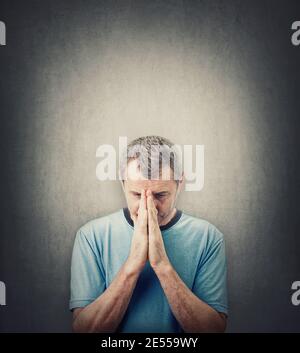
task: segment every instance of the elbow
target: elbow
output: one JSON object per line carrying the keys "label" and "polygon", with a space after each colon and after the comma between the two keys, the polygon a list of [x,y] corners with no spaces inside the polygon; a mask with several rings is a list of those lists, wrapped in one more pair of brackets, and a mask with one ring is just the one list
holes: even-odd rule
{"label": "elbow", "polygon": [[78,315],[73,319],[72,324],[72,332],[75,333],[85,333],[92,332],[87,326],[84,322],[85,321],[79,320],[78,316],[80,315]]}
{"label": "elbow", "polygon": [[83,332],[80,326],[77,321],[79,320],[74,319],[72,323],[72,332],[74,333],[78,333]]}
{"label": "elbow", "polygon": [[220,333],[224,333],[226,331],[227,323],[227,319],[225,315],[224,314],[220,314],[217,326],[217,331],[215,332]]}
{"label": "elbow", "polygon": [[84,326],[79,322],[80,321],[75,319],[72,324],[72,332],[75,333],[90,333],[99,332],[96,327],[95,325]]}
{"label": "elbow", "polygon": [[226,323],[221,323],[220,325],[219,323],[215,331],[213,332],[218,333],[225,333],[226,329]]}
{"label": "elbow", "polygon": [[217,317],[212,317],[207,321],[204,323],[202,322],[196,325],[194,323],[193,327],[187,329],[183,328],[184,333],[224,333],[226,330],[227,323],[227,319],[225,315],[222,314]]}
{"label": "elbow", "polygon": [[83,326],[76,317],[76,319],[73,320],[72,325],[72,332],[75,333],[113,333],[116,331],[110,328],[106,328],[106,325],[101,325],[101,327],[99,327],[99,323],[95,322],[96,321],[90,322],[88,326]]}

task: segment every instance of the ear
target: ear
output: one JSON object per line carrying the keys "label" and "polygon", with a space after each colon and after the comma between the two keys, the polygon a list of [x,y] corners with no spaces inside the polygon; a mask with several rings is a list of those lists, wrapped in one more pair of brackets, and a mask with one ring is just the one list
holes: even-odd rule
{"label": "ear", "polygon": [[123,191],[125,194],[125,180],[120,180]]}
{"label": "ear", "polygon": [[182,191],[183,186],[185,183],[185,176],[183,171],[182,174],[181,178],[178,182],[178,193]]}

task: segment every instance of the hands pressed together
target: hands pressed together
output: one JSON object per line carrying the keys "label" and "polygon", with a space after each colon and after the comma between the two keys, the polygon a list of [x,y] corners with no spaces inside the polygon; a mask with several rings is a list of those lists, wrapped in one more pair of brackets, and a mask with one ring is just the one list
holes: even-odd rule
{"label": "hands pressed together", "polygon": [[139,207],[138,216],[133,219],[134,223],[134,231],[131,244],[131,248],[128,260],[133,270],[141,271],[148,260],[153,270],[170,263],[166,253],[160,228],[158,223],[157,214],[158,212],[155,206],[151,190],[142,190]]}

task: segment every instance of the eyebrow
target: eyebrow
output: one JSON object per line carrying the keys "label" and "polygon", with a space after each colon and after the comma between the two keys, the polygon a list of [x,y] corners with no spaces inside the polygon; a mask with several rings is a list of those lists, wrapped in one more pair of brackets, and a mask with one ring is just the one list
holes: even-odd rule
{"label": "eyebrow", "polygon": [[170,192],[166,191],[160,191],[162,192],[153,193],[156,195],[168,194]]}
{"label": "eyebrow", "polygon": [[[163,191],[159,192],[156,192],[158,193],[152,192],[154,195],[158,195],[169,194],[169,192],[167,191]],[[142,193],[135,191],[129,191],[134,194],[140,195]]]}

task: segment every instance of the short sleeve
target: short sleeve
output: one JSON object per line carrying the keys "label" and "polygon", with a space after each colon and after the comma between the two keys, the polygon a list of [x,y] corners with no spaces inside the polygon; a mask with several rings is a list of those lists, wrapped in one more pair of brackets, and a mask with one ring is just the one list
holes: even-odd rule
{"label": "short sleeve", "polygon": [[222,312],[228,315],[227,288],[227,267],[225,251],[225,244],[223,236],[220,232],[215,229],[215,232],[219,235],[216,241],[213,242],[206,251],[203,259],[199,262],[195,279],[192,291],[202,300],[219,312]]}
{"label": "short sleeve", "polygon": [[99,296],[103,293],[106,288],[104,272],[100,267],[100,258],[90,242],[82,231],[78,230],[76,234],[72,255],[71,264],[71,271],[70,294],[69,309],[72,310],[77,307],[83,307],[94,301]]}

